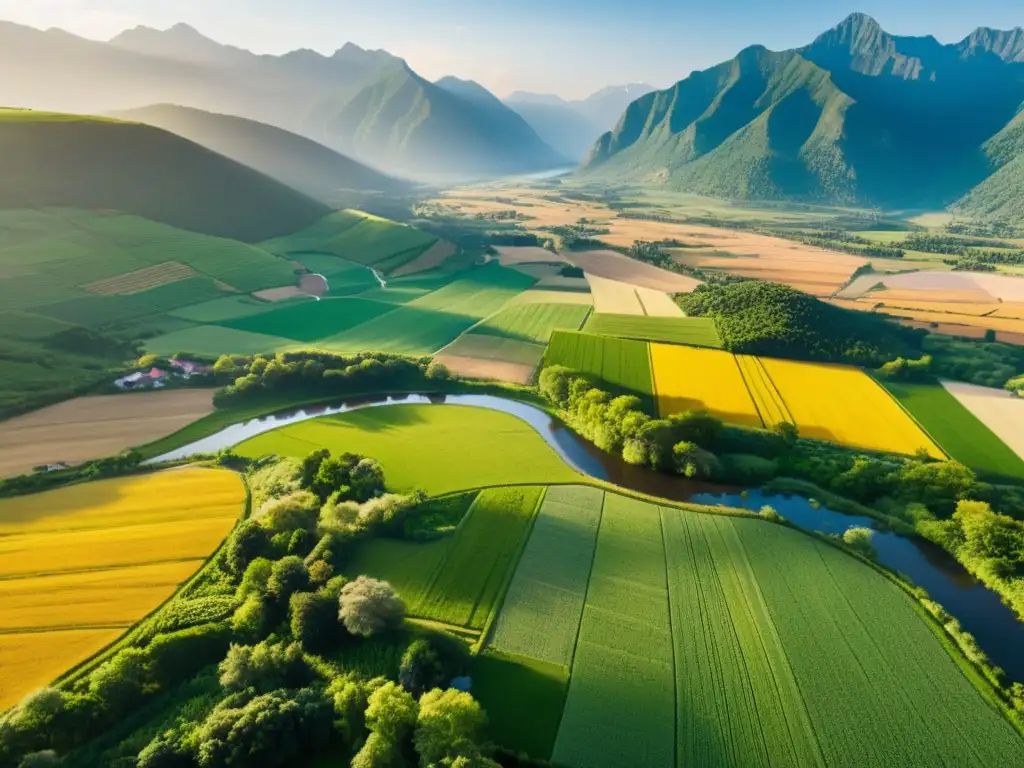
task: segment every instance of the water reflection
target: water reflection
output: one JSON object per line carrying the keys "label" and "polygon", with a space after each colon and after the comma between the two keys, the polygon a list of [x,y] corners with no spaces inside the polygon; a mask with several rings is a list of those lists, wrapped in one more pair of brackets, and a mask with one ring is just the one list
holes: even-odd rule
{"label": "water reflection", "polygon": [[[155,462],[179,459],[201,453],[213,453],[274,429],[314,418],[367,408],[411,404],[449,404],[481,407],[514,415],[529,423],[567,464],[584,474],[629,489],[665,499],[756,510],[767,504],[798,526],[828,534],[840,534],[852,526],[876,527],[872,518],[845,514],[823,507],[815,508],[803,497],[770,494],[754,489],[741,494],[741,489],[700,483],[630,465],[581,439],[546,412],[524,403],[488,395],[413,394],[354,398],[337,405],[318,405],[290,410],[232,425],[213,435],[151,460]],[[1024,681],[1024,626],[994,592],[979,582],[942,549],[923,540],[905,538],[891,532],[876,531],[874,541],[880,563],[905,575],[928,592],[976,638],[983,651],[1014,680]]]}

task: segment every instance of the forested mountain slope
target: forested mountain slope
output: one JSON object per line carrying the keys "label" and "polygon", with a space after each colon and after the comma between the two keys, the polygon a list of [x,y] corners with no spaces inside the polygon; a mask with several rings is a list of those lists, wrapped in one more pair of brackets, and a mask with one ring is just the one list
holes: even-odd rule
{"label": "forested mountain slope", "polygon": [[1015,118],[1024,97],[1024,33],[979,30],[957,45],[944,45],[931,37],[900,37],[887,34],[872,18],[856,13],[803,48],[777,53],[755,45],[720,65],[692,75],[668,89],[643,96],[629,105],[614,129],[599,138],[582,169],[583,176],[659,183],[671,188],[728,197],[807,200],[878,205],[931,207],[952,204],[1005,165],[1018,149],[995,139]]}

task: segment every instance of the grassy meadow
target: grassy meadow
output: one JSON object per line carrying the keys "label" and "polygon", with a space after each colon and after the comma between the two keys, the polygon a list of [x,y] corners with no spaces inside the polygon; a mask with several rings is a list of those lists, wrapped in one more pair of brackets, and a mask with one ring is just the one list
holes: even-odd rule
{"label": "grassy meadow", "polygon": [[0,709],[4,709],[109,643],[169,597],[181,583],[187,580],[224,539],[242,512],[246,493],[237,475],[223,470],[179,469],[70,486],[48,492],[0,500],[0,663],[5,670],[14,670],[0,686]]}
{"label": "grassy meadow", "polygon": [[255,458],[270,454],[303,457],[316,448],[325,447],[337,454],[347,451],[375,457],[383,466],[391,486],[397,491],[410,491],[418,487],[434,495],[489,486],[520,483],[539,484],[571,482],[579,478],[527,423],[511,415],[469,406],[443,405],[400,405],[386,408],[371,408],[299,423],[252,438],[234,449],[240,454]]}
{"label": "grassy meadow", "polygon": [[709,318],[663,317],[594,313],[588,320],[583,329],[585,333],[654,342],[659,342],[722,349],[722,342],[713,320]]}

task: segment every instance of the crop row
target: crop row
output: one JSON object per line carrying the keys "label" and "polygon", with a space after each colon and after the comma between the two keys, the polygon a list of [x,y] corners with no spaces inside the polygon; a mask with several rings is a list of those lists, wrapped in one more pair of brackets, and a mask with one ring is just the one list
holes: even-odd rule
{"label": "crop row", "polygon": [[[527,545],[520,560],[493,631],[491,646],[499,650],[565,666],[570,666],[581,618],[601,512],[603,493],[596,489],[555,487],[548,491]],[[579,498],[583,496],[589,497],[581,506],[563,502],[559,498]]]}
{"label": "crop row", "polygon": [[722,343],[713,320],[708,318],[672,317],[663,317],[644,315],[624,315],[604,313],[593,313],[583,329],[587,333],[646,341],[680,344],[721,349]]}

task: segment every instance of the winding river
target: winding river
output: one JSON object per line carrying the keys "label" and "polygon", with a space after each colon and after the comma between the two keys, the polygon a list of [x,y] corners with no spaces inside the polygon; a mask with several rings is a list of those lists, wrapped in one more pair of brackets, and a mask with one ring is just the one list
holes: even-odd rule
{"label": "winding river", "polygon": [[[851,526],[876,527],[872,518],[844,514],[825,507],[816,507],[800,496],[772,495],[756,489],[742,492],[738,489],[699,483],[629,465],[588,443],[539,408],[493,395],[454,395],[415,395],[354,399],[335,406],[315,406],[287,411],[234,424],[212,435],[150,460],[154,462],[175,460],[202,453],[212,453],[236,445],[252,437],[297,422],[363,408],[392,406],[400,404],[450,404],[475,406],[514,415],[529,423],[566,463],[585,475],[653,496],[678,501],[758,510],[765,505],[771,505],[784,517],[802,528],[829,534],[841,533]],[[926,541],[875,530],[874,543],[880,564],[903,574],[922,587],[969,631],[994,664],[1002,668],[1011,679],[1024,682],[1024,625],[996,594],[973,577],[950,554]]]}

